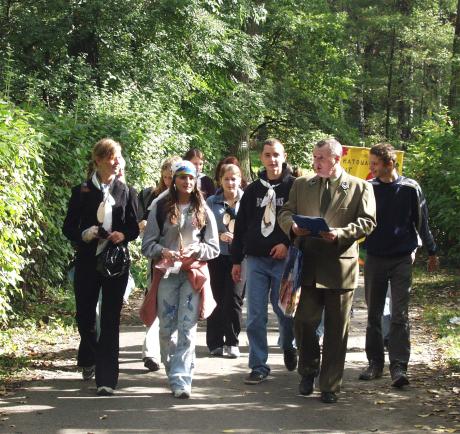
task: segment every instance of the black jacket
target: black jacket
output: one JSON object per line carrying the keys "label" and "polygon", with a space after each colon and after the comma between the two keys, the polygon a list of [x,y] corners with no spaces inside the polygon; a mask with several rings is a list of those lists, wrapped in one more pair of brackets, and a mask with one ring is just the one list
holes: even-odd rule
{"label": "black jacket", "polygon": [[[97,220],[97,210],[103,198],[103,193],[95,187],[91,180],[87,181],[72,188],[72,192],[63,226],[63,232],[66,237],[76,245],[77,253],[77,259],[85,257],[94,259],[98,242],[97,238],[86,244],[82,239],[82,232],[89,227],[99,224]],[[124,245],[138,237],[139,231],[137,220],[137,196],[135,190],[127,186],[119,180],[115,180],[111,188],[111,194],[115,201],[115,205],[112,208],[112,231],[122,232],[125,236]]]}
{"label": "black jacket", "polygon": [[[246,255],[259,256],[269,256],[272,248],[276,245],[282,243],[289,247],[289,240],[276,222],[274,230],[268,237],[264,237],[261,232],[261,224],[265,209],[260,206],[265,195],[268,189],[258,180],[247,186],[242,197],[240,207],[236,219],[234,237],[231,247],[232,260],[234,264],[240,264]],[[277,214],[289,197],[289,193],[294,180],[290,170],[285,164],[280,180],[275,183],[281,182],[275,189],[277,202],[276,207]],[[261,172],[259,177],[268,182],[265,170]]]}
{"label": "black jacket", "polygon": [[394,182],[384,183],[377,178],[370,180],[374,190],[377,210],[377,225],[375,229],[366,239],[364,246],[369,254],[376,256],[393,257],[401,256],[410,254],[420,246],[419,236],[430,255],[434,255],[436,251],[436,245],[428,224],[428,211],[425,198],[419,184],[414,180],[400,175]]}
{"label": "black jacket", "polygon": [[151,204],[154,199],[158,196],[155,192],[155,189],[151,187],[147,187],[140,192],[138,196],[138,213],[137,211],[139,221],[148,219],[149,212],[148,208]]}

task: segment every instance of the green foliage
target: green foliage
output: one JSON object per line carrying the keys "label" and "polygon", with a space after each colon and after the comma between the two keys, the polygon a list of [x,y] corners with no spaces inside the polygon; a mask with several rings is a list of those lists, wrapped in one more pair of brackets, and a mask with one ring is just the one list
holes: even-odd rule
{"label": "green foliage", "polygon": [[436,240],[445,252],[448,259],[456,264],[460,259],[460,140],[446,115],[440,115],[435,120],[425,123],[417,132],[417,139],[411,146],[407,155],[406,172],[410,176],[418,180],[421,185],[429,205],[430,225],[434,232]]}
{"label": "green foliage", "polygon": [[24,277],[24,271],[26,267],[32,268],[36,265],[31,257],[41,248],[41,240],[42,232],[40,227],[43,217],[41,210],[41,205],[44,193],[45,174],[43,166],[42,136],[31,126],[33,115],[24,112],[4,101],[0,101],[0,323],[5,323],[11,312],[11,301],[13,296],[21,294],[21,289],[28,286],[29,282]]}
{"label": "green foliage", "polygon": [[414,286],[413,295],[415,302],[423,307],[423,319],[434,330],[439,346],[442,350],[444,360],[455,370],[460,371],[460,325],[457,320],[460,316],[459,300],[460,294],[460,276],[456,273],[444,270],[434,275],[427,275],[426,272],[416,268],[414,275]]}
{"label": "green foliage", "polygon": [[[123,144],[129,183],[139,189],[157,182],[161,160],[174,154],[181,155],[191,146],[203,149],[206,159],[205,170],[211,175],[216,161],[232,152],[246,158],[240,143],[248,141],[252,152],[267,136],[275,136],[285,143],[290,164],[310,168],[312,145],[322,137],[334,135],[346,145],[369,145],[386,138],[407,149],[415,156],[409,163],[412,176],[420,180],[426,193],[437,238],[455,261],[460,258],[458,247],[458,197],[458,143],[447,123],[437,118],[447,100],[451,70],[452,25],[456,2],[427,0],[401,2],[366,0],[347,0],[339,2],[283,0],[222,2],[218,0],[98,0],[92,1],[26,0],[19,2],[0,2],[2,25],[0,32],[0,87],[6,102],[1,104],[0,127],[0,322],[11,316],[11,302],[20,303],[20,295],[45,297],[64,284],[66,265],[73,251],[60,232],[71,187],[83,181],[92,145],[103,136],[111,136]],[[142,281],[142,263],[135,268],[136,280]],[[446,182],[438,183],[440,173]]]}

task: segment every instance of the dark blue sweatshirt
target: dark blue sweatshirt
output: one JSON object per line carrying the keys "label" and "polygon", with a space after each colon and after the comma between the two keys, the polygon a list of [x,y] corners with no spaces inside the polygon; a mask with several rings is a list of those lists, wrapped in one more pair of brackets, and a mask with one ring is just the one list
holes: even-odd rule
{"label": "dark blue sweatshirt", "polygon": [[[238,213],[236,219],[234,237],[231,247],[232,261],[235,264],[240,264],[246,255],[257,256],[269,256],[272,248],[276,245],[282,243],[289,247],[290,241],[276,222],[274,230],[268,237],[264,237],[261,232],[261,224],[265,209],[265,207],[261,207],[262,201],[268,189],[258,179],[247,186],[242,197]],[[279,180],[269,182],[273,185],[278,185],[274,188],[276,193],[276,212],[277,214],[289,197],[289,193],[294,180],[291,170],[284,164],[283,172]],[[267,181],[266,171],[264,170],[260,173],[259,177]]]}
{"label": "dark blue sweatshirt", "polygon": [[429,255],[435,255],[436,246],[428,224],[428,211],[423,193],[418,182],[400,175],[396,180],[390,183],[385,183],[377,178],[370,181],[373,186],[377,208],[377,225],[375,229],[367,238],[364,245],[369,255],[390,257],[409,254],[421,245],[420,238],[427,249]]}

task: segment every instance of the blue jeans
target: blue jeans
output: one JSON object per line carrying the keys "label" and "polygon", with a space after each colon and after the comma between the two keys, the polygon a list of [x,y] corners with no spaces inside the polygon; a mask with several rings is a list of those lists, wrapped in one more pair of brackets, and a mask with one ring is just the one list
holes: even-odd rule
{"label": "blue jeans", "polygon": [[[199,313],[200,295],[191,286],[186,273],[180,270],[179,274],[170,274],[167,279],[161,279],[159,287],[157,300],[158,306],[158,315],[160,323],[160,345],[161,359],[165,367],[169,383],[172,391],[184,389],[190,392],[195,358],[195,345],[197,324]],[[177,330],[177,339],[175,334]]]}
{"label": "blue jeans", "polygon": [[247,256],[247,275],[246,286],[247,308],[247,324],[246,329],[249,342],[249,367],[252,371],[256,371],[265,374],[270,373],[270,368],[267,364],[268,354],[267,333],[268,305],[269,297],[273,310],[277,316],[279,327],[279,346],[284,350],[289,350],[294,348],[293,344],[294,340],[293,319],[285,316],[278,306],[279,292],[280,283],[284,266],[284,260],[277,260],[270,257],[263,257]]}

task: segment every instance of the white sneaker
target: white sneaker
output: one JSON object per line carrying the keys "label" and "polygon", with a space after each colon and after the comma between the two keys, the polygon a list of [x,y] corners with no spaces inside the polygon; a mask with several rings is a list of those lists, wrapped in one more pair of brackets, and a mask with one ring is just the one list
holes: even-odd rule
{"label": "white sneaker", "polygon": [[240,351],[238,346],[227,346],[226,349],[227,357],[232,359],[239,358],[240,356]]}
{"label": "white sneaker", "polygon": [[224,353],[224,349],[223,347],[219,347],[210,351],[210,355],[216,357],[223,357]]}
{"label": "white sneaker", "polygon": [[177,389],[173,391],[173,394],[174,398],[182,399],[186,399],[190,398],[190,392],[184,389]]}
{"label": "white sneaker", "polygon": [[97,388],[97,395],[100,396],[111,396],[115,393],[114,392],[113,388],[106,386],[101,386]]}

